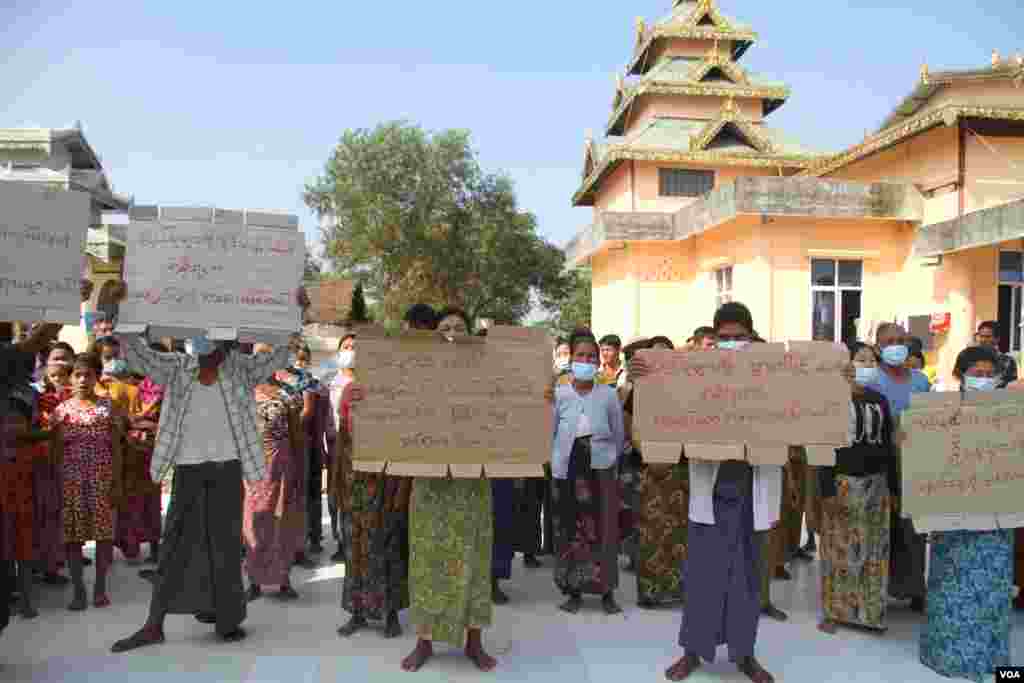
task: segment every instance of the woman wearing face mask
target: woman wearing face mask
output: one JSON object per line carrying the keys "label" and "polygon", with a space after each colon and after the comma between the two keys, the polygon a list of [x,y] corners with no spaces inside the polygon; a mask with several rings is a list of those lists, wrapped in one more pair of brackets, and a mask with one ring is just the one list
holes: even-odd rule
{"label": "woman wearing face mask", "polygon": [[355,380],[355,333],[349,332],[339,342],[335,362],[337,370],[329,382],[328,389],[329,410],[331,418],[327,447],[327,484],[328,506],[333,537],[337,545],[337,549],[331,560],[337,562],[345,562],[345,551],[342,532],[343,516],[346,512],[342,498],[344,482],[351,480],[351,468],[342,469],[340,464],[342,460],[349,463],[351,446],[348,427],[351,416],[351,401],[342,400],[347,396],[346,390]]}
{"label": "woman wearing face mask", "polygon": [[[279,586],[278,597],[292,601],[299,597],[290,580],[290,570],[297,552],[301,551],[305,534],[305,460],[298,416],[302,405],[302,394],[276,379],[271,381],[255,386],[254,393],[258,422],[265,458],[265,477],[260,481],[244,482],[245,496],[243,519],[243,533],[247,549],[244,565],[250,583],[247,598],[250,602],[263,596],[263,586]],[[271,353],[273,349],[260,343],[254,347],[254,353]]]}
{"label": "woman wearing face mask", "polygon": [[618,588],[619,493],[615,467],[624,447],[625,434],[623,410],[614,387],[596,383],[600,348],[590,330],[579,329],[570,338],[573,384],[557,387],[554,404],[554,433],[551,464],[554,479],[552,494],[556,561],[555,584],[569,599],[559,607],[569,613],[577,613],[581,607],[583,594],[601,595],[604,611],[610,615],[622,612],[613,592]]}
{"label": "woman wearing face mask", "polygon": [[876,347],[881,362],[876,373],[865,385],[883,395],[888,402],[896,429],[896,462],[893,477],[897,495],[892,508],[890,569],[890,592],[894,597],[911,600],[911,609],[917,612],[923,612],[926,592],[925,577],[925,539],[914,528],[912,521],[902,517],[899,492],[901,479],[900,458],[900,416],[910,406],[913,393],[912,371],[906,367],[911,341],[903,327],[894,323],[884,323],[876,331]]}
{"label": "woman wearing face mask", "polygon": [[836,466],[817,468],[818,487],[822,500],[823,513],[820,550],[820,597],[819,630],[833,635],[840,623],[880,630],[886,629],[892,473],[894,458],[894,427],[888,404],[882,395],[864,385],[874,378],[877,362],[874,349],[862,343],[854,343],[850,348],[857,379],[851,383],[850,446],[836,450]]}
{"label": "woman wearing face mask", "polygon": [[[300,337],[294,341],[294,354],[288,369],[301,389],[304,404],[301,424],[304,438],[306,478],[306,537],[311,554],[322,554],[323,473],[325,458],[325,440],[330,409],[328,390],[311,371],[312,353],[310,346]],[[298,562],[310,568],[314,563],[305,560],[304,554]]]}
{"label": "woman wearing face mask", "polygon": [[[433,655],[433,641],[437,639],[456,647],[464,645],[467,658],[481,671],[492,671],[498,663],[483,649],[482,629],[492,624],[492,582],[493,518],[491,484],[484,476],[468,479],[452,478],[450,474],[444,478],[414,478],[409,514],[409,539],[410,551],[409,590],[411,601],[411,620],[416,626],[418,641],[414,651],[401,662],[405,671],[418,671]],[[460,309],[447,309],[438,314],[437,332],[446,340],[455,341],[470,334],[469,320]]]}
{"label": "woman wearing face mask", "polygon": [[[963,530],[933,532],[931,536],[930,563],[928,582],[927,623],[921,634],[920,657],[923,664],[941,675],[981,681],[987,679],[997,667],[1010,665],[1011,594],[1013,570],[1013,527],[1018,525],[1014,519],[1000,515],[968,515]],[[954,375],[961,383],[961,392],[994,391],[999,381],[999,356],[989,347],[971,347],[960,353],[954,366]],[[927,517],[915,521],[923,529],[935,528],[941,522]]]}

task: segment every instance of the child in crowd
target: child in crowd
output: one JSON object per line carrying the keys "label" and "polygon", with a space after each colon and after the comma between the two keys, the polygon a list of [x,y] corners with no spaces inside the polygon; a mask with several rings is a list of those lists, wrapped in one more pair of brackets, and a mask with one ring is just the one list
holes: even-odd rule
{"label": "child in crowd", "polygon": [[64,534],[71,569],[74,594],[69,610],[80,611],[86,609],[87,593],[83,575],[82,545],[91,540],[96,541],[96,576],[93,605],[98,608],[109,606],[106,579],[111,564],[114,533],[113,511],[120,497],[120,484],[116,476],[120,471],[122,436],[124,432],[124,417],[113,408],[111,401],[97,397],[96,387],[102,368],[99,357],[93,354],[81,354],[73,361],[71,379],[72,397],[55,408],[52,420],[56,433],[56,442],[63,466]]}

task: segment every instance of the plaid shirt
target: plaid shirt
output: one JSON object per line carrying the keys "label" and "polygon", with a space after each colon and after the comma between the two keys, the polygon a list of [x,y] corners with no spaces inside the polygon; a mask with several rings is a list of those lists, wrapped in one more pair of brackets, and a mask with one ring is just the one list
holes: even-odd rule
{"label": "plaid shirt", "polygon": [[[151,350],[142,338],[130,337],[123,347],[125,358],[131,367],[140,371],[165,389],[155,448],[151,466],[152,481],[161,482],[180,456],[181,434],[191,403],[192,389],[198,377],[198,359],[178,353],[164,353]],[[228,353],[219,369],[219,384],[229,418],[227,426],[235,443],[235,457],[241,461],[244,478],[250,482],[264,479],[265,459],[262,440],[257,427],[256,405],[253,393],[256,386],[270,378],[275,369],[283,367],[287,364],[289,353],[288,345],[281,345],[272,353],[247,356],[234,351]]]}

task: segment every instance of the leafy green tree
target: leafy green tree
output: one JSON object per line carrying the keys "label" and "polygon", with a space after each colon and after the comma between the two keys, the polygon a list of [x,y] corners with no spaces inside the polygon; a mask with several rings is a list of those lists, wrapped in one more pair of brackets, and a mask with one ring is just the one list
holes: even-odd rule
{"label": "leafy green tree", "polygon": [[321,264],[311,255],[311,250],[307,247],[305,255],[304,270],[304,280],[308,282],[319,280],[322,275],[322,269]]}
{"label": "leafy green tree", "polygon": [[567,334],[577,327],[591,327],[592,297],[592,284],[591,273],[589,269],[578,269],[569,271],[565,276],[567,281],[560,290],[560,298],[554,299],[542,299],[542,306],[552,313],[548,321],[549,326],[558,334]]}
{"label": "leafy green tree", "polygon": [[323,232],[326,254],[336,271],[364,282],[367,296],[380,303],[386,319],[398,319],[410,303],[423,302],[437,306],[456,305],[463,307],[471,319],[488,318],[519,321],[529,313],[532,292],[551,300],[568,290],[562,252],[539,236],[534,216],[518,208],[512,183],[505,175],[485,173],[480,167],[466,131],[452,130],[431,133],[402,121],[383,124],[372,130],[345,131],[326,164],[323,174],[307,185],[304,200],[319,216],[333,218]]}

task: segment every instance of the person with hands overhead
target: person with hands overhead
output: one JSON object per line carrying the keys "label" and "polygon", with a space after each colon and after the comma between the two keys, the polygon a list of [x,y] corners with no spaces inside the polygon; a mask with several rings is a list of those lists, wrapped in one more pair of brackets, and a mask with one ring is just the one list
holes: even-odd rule
{"label": "person with hands overhead", "polygon": [[[242,576],[243,482],[264,480],[264,454],[253,397],[255,389],[287,363],[290,351],[286,344],[276,346],[273,353],[242,354],[233,343],[216,343],[200,334],[186,341],[186,355],[156,352],[139,336],[130,337],[122,348],[127,361],[165,389],[157,440],[152,459],[152,480],[159,483],[173,466],[174,476],[148,617],[142,629],[111,646],[117,654],[164,641],[163,623],[167,614],[192,614],[201,623],[215,625],[218,636],[225,642],[239,641],[247,635],[240,625],[246,617],[246,600]],[[304,309],[310,304],[303,288],[297,289],[295,302]]]}

